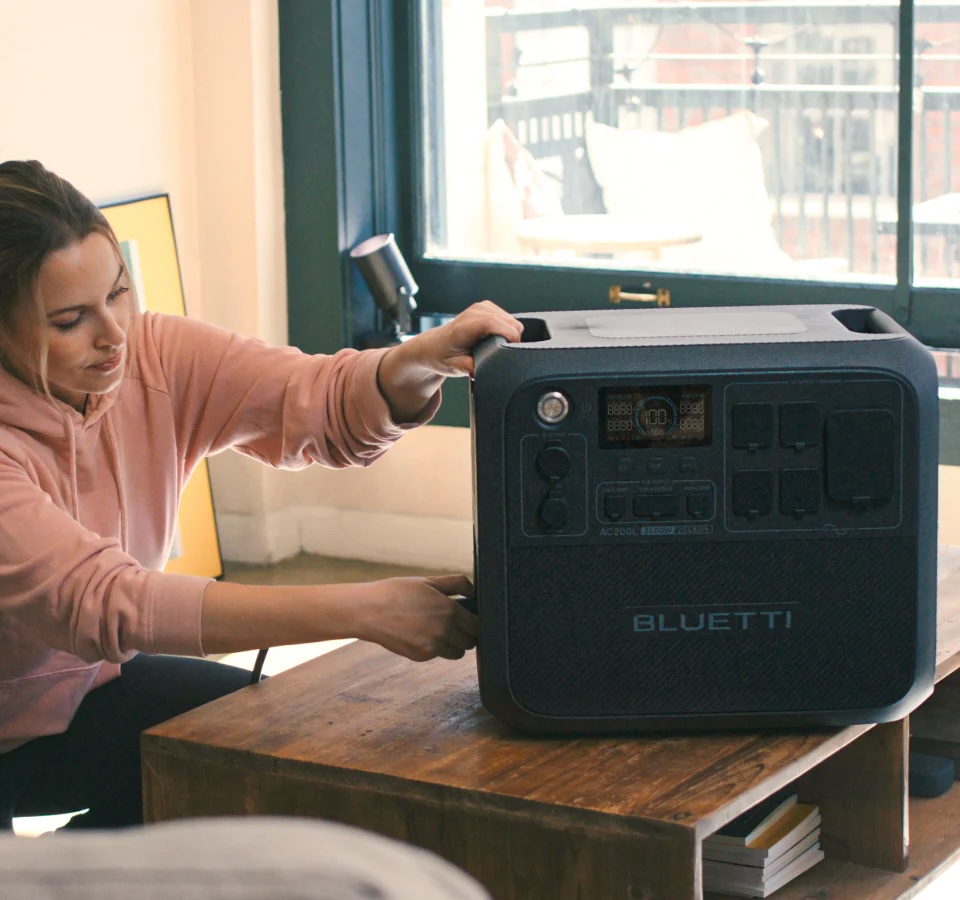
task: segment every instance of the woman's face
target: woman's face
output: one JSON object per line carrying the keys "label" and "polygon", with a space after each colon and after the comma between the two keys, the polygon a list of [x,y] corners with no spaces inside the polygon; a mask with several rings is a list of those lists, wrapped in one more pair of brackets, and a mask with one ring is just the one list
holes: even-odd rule
{"label": "woman's face", "polygon": [[40,268],[36,289],[45,312],[48,346],[47,379],[52,395],[79,410],[83,410],[87,395],[107,393],[122,381],[127,351],[127,336],[132,316],[128,276],[110,240],[96,232],[49,255]]}

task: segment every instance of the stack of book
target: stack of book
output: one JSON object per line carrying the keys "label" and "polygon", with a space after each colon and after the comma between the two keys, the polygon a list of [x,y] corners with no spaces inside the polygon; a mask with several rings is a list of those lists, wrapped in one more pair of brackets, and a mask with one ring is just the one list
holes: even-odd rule
{"label": "stack of book", "polygon": [[702,844],[703,866],[703,881],[705,890],[746,897],[767,897],[824,858],[819,842],[821,817],[817,805],[798,802],[797,794],[788,789],[772,796],[705,839]]}

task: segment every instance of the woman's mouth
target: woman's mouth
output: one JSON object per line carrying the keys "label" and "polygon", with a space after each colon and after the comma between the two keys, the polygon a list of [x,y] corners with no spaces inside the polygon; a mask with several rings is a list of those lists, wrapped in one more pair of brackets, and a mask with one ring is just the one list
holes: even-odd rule
{"label": "woman's mouth", "polygon": [[121,352],[101,363],[92,365],[88,367],[93,369],[99,372],[108,373],[113,371],[119,367],[123,360],[123,353]]}

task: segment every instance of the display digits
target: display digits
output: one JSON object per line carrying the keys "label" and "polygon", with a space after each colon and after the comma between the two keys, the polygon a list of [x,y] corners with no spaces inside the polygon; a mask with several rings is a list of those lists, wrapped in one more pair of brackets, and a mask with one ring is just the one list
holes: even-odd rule
{"label": "display digits", "polygon": [[682,386],[608,388],[600,390],[600,434],[601,446],[616,448],[653,446],[668,447],[673,445],[700,446],[711,443],[710,390],[708,386]]}

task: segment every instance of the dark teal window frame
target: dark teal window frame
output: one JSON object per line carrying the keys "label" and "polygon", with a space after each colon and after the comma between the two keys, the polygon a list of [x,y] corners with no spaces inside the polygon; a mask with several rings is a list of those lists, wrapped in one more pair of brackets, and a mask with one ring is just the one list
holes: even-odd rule
{"label": "dark teal window frame", "polygon": [[[348,249],[366,236],[393,230],[420,284],[420,311],[453,314],[477,299],[491,298],[516,313],[548,308],[603,308],[611,281],[636,282],[647,280],[644,273],[609,272],[424,259],[420,181],[420,128],[424,101],[415,73],[419,70],[420,3],[415,0],[279,0],[290,329],[291,340],[307,352],[326,352],[356,344],[361,335],[379,325],[372,299],[349,262]],[[733,277],[655,275],[656,286],[670,289],[676,305],[722,305],[807,302],[829,301],[863,303],[883,308],[930,346],[960,347],[959,291],[912,287],[910,253],[898,257],[898,283],[895,288]],[[911,104],[900,103],[899,246],[911,247],[911,140]],[[900,10],[901,48],[901,85],[913,82],[913,0],[906,0]]]}

